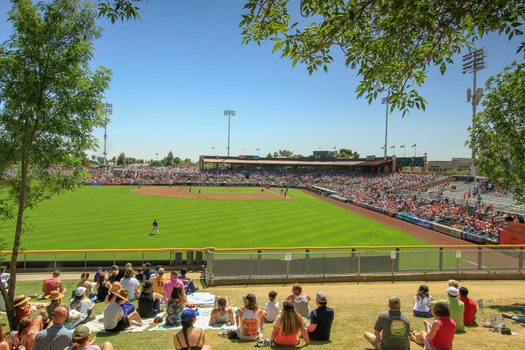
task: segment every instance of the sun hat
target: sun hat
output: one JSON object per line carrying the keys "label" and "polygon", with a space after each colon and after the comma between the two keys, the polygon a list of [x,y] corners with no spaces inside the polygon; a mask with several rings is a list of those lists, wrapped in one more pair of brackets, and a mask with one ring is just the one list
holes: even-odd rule
{"label": "sun hat", "polygon": [[49,295],[44,296],[44,298],[48,299],[52,301],[61,299],[66,294],[60,292],[59,290],[53,290],[55,291],[51,291]]}
{"label": "sun hat", "polygon": [[76,289],[75,294],[76,296],[80,296],[84,295],[87,289],[86,288],[81,286]]}
{"label": "sun hat", "polygon": [[112,283],[110,290],[112,293],[116,292],[122,288],[122,284],[121,286],[120,282],[116,281]]}
{"label": "sun hat", "polygon": [[451,296],[455,296],[454,297],[458,296],[458,291],[459,293],[458,289],[452,286],[447,289],[447,293]]}
{"label": "sun hat", "polygon": [[123,288],[122,288],[115,292],[113,294],[125,300],[125,301],[129,301],[128,300],[129,291],[127,289]]}
{"label": "sun hat", "polygon": [[327,302],[327,297],[325,293],[323,292],[318,292],[316,295],[316,300],[322,302]]}
{"label": "sun hat", "polygon": [[256,301],[256,297],[255,295],[250,293],[243,297],[244,300],[248,300],[249,301],[254,302]]}
{"label": "sun hat", "polygon": [[73,339],[84,339],[88,337],[91,333],[90,329],[87,326],[83,325],[78,325],[74,330],[73,335]]}
{"label": "sun hat", "polygon": [[15,307],[19,306],[25,303],[31,299],[30,297],[26,297],[25,295],[18,295],[20,296],[16,296],[13,301]]}
{"label": "sun hat", "polygon": [[195,310],[191,308],[187,308],[182,312],[181,316],[181,320],[185,321],[194,319],[195,318],[200,314]]}

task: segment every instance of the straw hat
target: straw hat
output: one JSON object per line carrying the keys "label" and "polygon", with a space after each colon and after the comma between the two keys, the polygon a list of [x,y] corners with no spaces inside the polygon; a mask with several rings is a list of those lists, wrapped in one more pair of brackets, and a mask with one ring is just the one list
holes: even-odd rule
{"label": "straw hat", "polygon": [[17,307],[25,303],[31,299],[30,297],[26,297],[25,295],[18,295],[20,296],[16,296],[13,301],[14,305],[14,307]]}
{"label": "straw hat", "polygon": [[118,291],[122,288],[122,284],[121,286],[120,282],[116,281],[112,283],[110,290],[110,292],[114,293]]}
{"label": "straw hat", "polygon": [[45,298],[51,300],[51,301],[58,300],[64,297],[65,294],[60,292],[59,290],[53,290],[55,291],[51,291],[50,294],[45,296]]}
{"label": "straw hat", "polygon": [[125,301],[129,301],[128,300],[129,291],[127,289],[123,288],[122,288],[115,292],[113,294],[125,300]]}

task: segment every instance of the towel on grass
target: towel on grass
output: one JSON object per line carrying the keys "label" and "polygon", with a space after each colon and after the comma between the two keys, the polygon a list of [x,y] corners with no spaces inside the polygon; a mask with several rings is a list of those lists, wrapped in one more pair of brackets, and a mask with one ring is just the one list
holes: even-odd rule
{"label": "towel on grass", "polygon": [[[92,332],[99,332],[104,333],[108,332],[104,329],[103,318],[103,314],[97,315],[94,319],[88,322],[84,323],[90,330]],[[153,322],[154,318],[150,318],[146,319],[142,319],[144,325],[140,326],[131,322],[131,326],[126,329],[125,332],[142,332],[148,328]]]}
{"label": "towel on grass", "polygon": [[193,304],[197,306],[204,305],[214,306],[215,297],[215,295],[211,293],[205,292],[194,292],[196,293],[191,293],[187,295],[187,300],[188,304]]}
{"label": "towel on grass", "polygon": [[[227,330],[236,329],[236,325],[220,324],[215,324],[212,326],[208,326],[211,314],[212,308],[199,308],[197,311],[199,312],[199,316],[197,316],[197,320],[194,325],[195,327],[200,328],[204,330]],[[150,331],[155,331],[176,330],[181,330],[183,326],[166,326],[164,320],[163,322],[147,330]],[[235,313],[235,307],[234,310]]]}

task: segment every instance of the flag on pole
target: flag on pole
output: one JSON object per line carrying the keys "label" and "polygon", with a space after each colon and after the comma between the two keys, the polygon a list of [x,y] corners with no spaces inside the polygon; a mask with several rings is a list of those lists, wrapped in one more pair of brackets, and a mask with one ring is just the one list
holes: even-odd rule
{"label": "flag on pole", "polygon": [[335,145],[333,149],[336,150],[336,146]]}
{"label": "flag on pole", "polygon": [[259,151],[261,149],[257,148],[256,151]]}
{"label": "flag on pole", "polygon": [[381,146],[383,147],[380,147],[380,149],[385,149],[385,146]]}
{"label": "flag on pole", "polygon": [[414,144],[410,147],[416,147],[416,144]]}
{"label": "flag on pole", "polygon": [[398,147],[402,148],[405,148],[405,145],[401,145]]}
{"label": "flag on pole", "polygon": [[215,149],[214,145],[212,148],[213,149]]}
{"label": "flag on pole", "polygon": [[394,145],[389,148],[395,148],[395,145]]}

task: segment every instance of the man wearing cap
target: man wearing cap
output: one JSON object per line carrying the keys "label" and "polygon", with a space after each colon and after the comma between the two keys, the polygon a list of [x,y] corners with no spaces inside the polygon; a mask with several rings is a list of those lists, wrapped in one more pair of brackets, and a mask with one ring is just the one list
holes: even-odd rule
{"label": "man wearing cap", "polygon": [[49,295],[52,291],[57,290],[58,290],[62,293],[66,293],[66,288],[63,286],[61,281],[59,278],[60,274],[60,270],[54,270],[52,274],[53,274],[53,276],[45,279],[43,282],[42,287],[42,295],[40,295],[38,299],[43,299],[45,295]]}
{"label": "man wearing cap", "polygon": [[400,311],[401,305],[399,297],[393,295],[389,300],[388,306],[389,310],[381,313],[378,318],[374,327],[374,333],[366,332],[364,334],[365,339],[376,349],[405,350],[410,349],[410,343],[409,339],[410,333],[410,321],[407,315]]}
{"label": "man wearing cap", "polygon": [[331,328],[334,317],[334,310],[327,306],[327,295],[323,292],[318,292],[316,295],[316,302],[317,308],[310,313],[310,323],[307,329],[308,335],[310,340],[323,341],[328,341],[330,338]]}
{"label": "man wearing cap", "polygon": [[63,325],[68,316],[68,310],[62,305],[55,308],[52,313],[52,317],[51,321],[53,322],[52,326],[37,333],[31,350],[62,350],[71,345],[73,331],[66,329]]}
{"label": "man wearing cap", "polygon": [[[465,331],[464,320],[464,312],[465,308],[464,303],[456,298],[459,294],[459,289],[453,286],[449,286],[447,290],[448,299],[440,300],[444,302],[449,305],[450,314],[450,318],[453,319],[456,324],[456,333]],[[433,309],[437,301],[433,301],[431,304]]]}
{"label": "man wearing cap", "polygon": [[165,275],[165,271],[161,266],[157,271],[157,275],[152,277],[151,280],[153,284],[153,291],[165,297],[165,292],[164,287],[166,280],[167,282],[167,278]]}
{"label": "man wearing cap", "polygon": [[142,275],[143,273],[143,281],[146,281],[151,279],[152,275],[156,275],[155,274],[154,270],[151,269],[151,264],[148,262],[146,262],[143,266]]}

